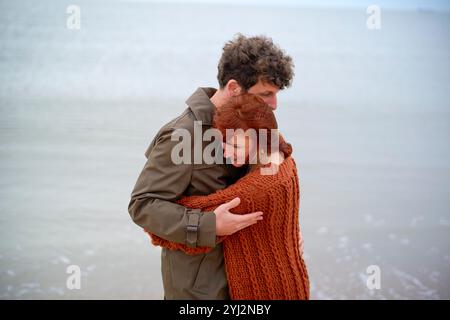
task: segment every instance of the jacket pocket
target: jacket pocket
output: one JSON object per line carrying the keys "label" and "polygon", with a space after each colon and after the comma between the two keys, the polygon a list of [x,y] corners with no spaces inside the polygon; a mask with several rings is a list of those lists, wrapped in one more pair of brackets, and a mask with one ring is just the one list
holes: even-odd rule
{"label": "jacket pocket", "polygon": [[202,254],[203,257],[201,258],[197,272],[195,278],[193,285],[193,288],[198,291],[203,291],[207,292],[208,287],[208,283],[212,280],[207,267],[207,254]]}
{"label": "jacket pocket", "polygon": [[194,296],[193,291],[204,291],[202,290],[194,290],[197,281],[201,276],[205,276],[204,264],[205,260],[205,254],[195,255],[188,255],[180,250],[172,250],[166,249],[166,260],[164,263],[165,270],[163,270],[164,287],[166,292],[168,292],[167,296],[176,299],[190,299]]}

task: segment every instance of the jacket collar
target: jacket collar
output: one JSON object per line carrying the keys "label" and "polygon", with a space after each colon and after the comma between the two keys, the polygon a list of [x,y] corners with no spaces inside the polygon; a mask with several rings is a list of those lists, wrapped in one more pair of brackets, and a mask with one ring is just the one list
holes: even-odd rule
{"label": "jacket collar", "polygon": [[212,125],[213,116],[216,110],[215,106],[210,99],[218,89],[206,87],[199,87],[186,101],[186,103],[189,107],[198,121],[202,121],[202,125]]}

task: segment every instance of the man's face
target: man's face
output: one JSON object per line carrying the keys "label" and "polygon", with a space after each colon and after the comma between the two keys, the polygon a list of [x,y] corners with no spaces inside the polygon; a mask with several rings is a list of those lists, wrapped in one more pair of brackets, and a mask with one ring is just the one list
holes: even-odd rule
{"label": "man's face", "polygon": [[255,85],[249,88],[248,93],[254,94],[262,98],[268,105],[272,107],[273,110],[276,110],[277,106],[277,93],[281,90],[276,86],[270,83],[262,82],[260,79]]}

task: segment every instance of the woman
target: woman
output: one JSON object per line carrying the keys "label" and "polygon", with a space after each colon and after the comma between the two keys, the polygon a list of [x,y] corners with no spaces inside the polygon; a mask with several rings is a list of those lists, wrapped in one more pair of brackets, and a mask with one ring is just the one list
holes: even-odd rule
{"label": "woman", "polygon": [[[242,166],[242,158],[249,164],[249,172],[234,184],[207,196],[192,196],[179,199],[178,203],[190,208],[198,208],[206,212],[212,212],[216,207],[237,197],[241,199],[239,206],[233,209],[233,213],[240,214],[258,211],[264,212],[264,219],[249,227],[226,237],[218,237],[218,242],[223,241],[225,265],[231,299],[267,300],[274,299],[309,299],[309,281],[306,267],[300,252],[298,219],[299,207],[299,185],[296,165],[291,156],[292,147],[279,135],[278,151],[268,154],[269,163],[263,161],[266,152],[272,150],[271,129],[279,129],[271,107],[257,96],[246,94],[235,98],[218,110],[214,117],[214,127],[222,132],[224,157],[229,158],[234,166]],[[207,252],[212,248],[204,247],[191,248],[179,243],[172,243],[150,233],[153,244],[176,250],[182,250],[189,254],[198,254]],[[266,129],[267,135],[264,143],[260,140],[261,136],[239,136],[243,133],[236,132],[230,137],[226,137],[227,129],[257,130]],[[243,157],[238,157],[240,151]]]}

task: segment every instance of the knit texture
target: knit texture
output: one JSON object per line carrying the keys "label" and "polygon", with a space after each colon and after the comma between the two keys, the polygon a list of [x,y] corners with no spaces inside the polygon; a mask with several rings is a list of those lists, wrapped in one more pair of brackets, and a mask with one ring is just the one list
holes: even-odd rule
{"label": "knit texture", "polygon": [[[193,196],[180,198],[178,203],[189,208],[199,208],[204,212],[211,212],[220,205],[237,197],[241,198],[241,203],[230,211],[236,214],[244,214],[257,211],[263,211],[263,220],[232,235],[225,237],[218,237],[218,242],[223,242],[224,259],[231,300],[247,299],[256,300],[273,300],[277,299],[290,300],[309,299],[309,280],[305,264],[300,254],[299,241],[299,222],[298,218],[300,201],[299,182],[295,161],[292,157],[287,157],[279,167],[277,173],[272,175],[262,175],[260,170],[254,170],[229,187],[206,196]],[[152,244],[175,250],[182,250],[188,254],[199,254],[208,252],[212,249],[208,247],[189,248],[183,244],[170,242],[150,233]]]}

